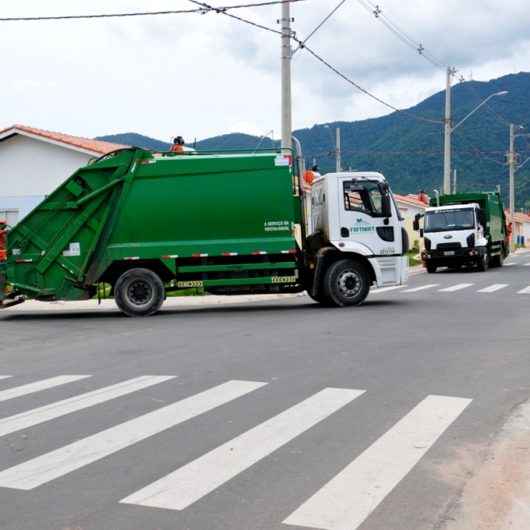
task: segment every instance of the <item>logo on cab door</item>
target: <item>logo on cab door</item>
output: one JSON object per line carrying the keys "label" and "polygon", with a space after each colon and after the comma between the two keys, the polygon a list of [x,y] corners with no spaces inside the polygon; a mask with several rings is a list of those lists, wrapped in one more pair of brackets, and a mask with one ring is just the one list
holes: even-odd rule
{"label": "logo on cab door", "polygon": [[361,218],[357,218],[356,222],[351,228],[351,232],[359,234],[360,233],[369,233],[375,231],[375,227]]}

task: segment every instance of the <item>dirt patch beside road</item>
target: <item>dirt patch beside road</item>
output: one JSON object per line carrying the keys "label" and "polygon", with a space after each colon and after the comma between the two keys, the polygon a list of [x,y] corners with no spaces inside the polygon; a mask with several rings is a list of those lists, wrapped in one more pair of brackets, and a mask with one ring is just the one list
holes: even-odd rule
{"label": "dirt patch beside road", "polygon": [[[484,456],[484,450],[470,448],[460,462],[460,469],[473,467],[476,471],[466,483],[460,499],[444,517],[444,523],[437,528],[445,530],[530,530],[530,401],[516,409],[492,444],[486,452],[485,459],[477,466],[477,459]],[[442,472],[445,480],[450,480],[453,474],[449,468]]]}

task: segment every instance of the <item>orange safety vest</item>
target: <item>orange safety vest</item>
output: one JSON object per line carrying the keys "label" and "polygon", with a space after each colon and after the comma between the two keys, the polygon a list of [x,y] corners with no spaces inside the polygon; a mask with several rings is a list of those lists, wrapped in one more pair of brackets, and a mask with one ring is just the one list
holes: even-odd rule
{"label": "orange safety vest", "polygon": [[5,261],[7,258],[7,231],[4,224],[0,222],[0,261]]}
{"label": "orange safety vest", "polygon": [[184,152],[184,146],[179,144],[173,144],[169,152],[180,153]]}

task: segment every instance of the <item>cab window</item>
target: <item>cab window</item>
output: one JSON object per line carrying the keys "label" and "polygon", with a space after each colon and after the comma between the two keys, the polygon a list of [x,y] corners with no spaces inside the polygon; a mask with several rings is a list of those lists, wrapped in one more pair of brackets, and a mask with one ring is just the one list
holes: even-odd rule
{"label": "cab window", "polygon": [[364,213],[373,217],[379,217],[383,216],[383,197],[381,189],[378,182],[362,181],[364,182],[354,181],[345,181],[343,184],[344,206],[346,211],[355,211]]}

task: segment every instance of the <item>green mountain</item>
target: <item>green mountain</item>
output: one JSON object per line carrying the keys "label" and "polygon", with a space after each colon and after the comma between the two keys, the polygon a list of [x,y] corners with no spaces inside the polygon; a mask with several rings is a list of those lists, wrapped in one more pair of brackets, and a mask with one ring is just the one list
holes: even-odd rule
{"label": "green mountain", "polygon": [[[340,126],[342,135],[342,159],[344,168],[380,171],[386,175],[395,191],[402,193],[413,193],[423,189],[430,191],[441,186],[443,159],[443,123],[432,123],[421,118],[442,122],[444,113],[445,93],[441,91],[409,109],[377,118],[359,121],[345,121],[314,125],[313,127],[299,130],[294,133],[302,143],[304,155],[309,163],[315,158],[322,171],[334,170],[334,128]],[[458,190],[494,189],[498,184],[506,194],[508,175],[505,154],[508,148],[509,123],[530,125],[530,73],[519,73],[484,82],[472,81],[457,84],[453,90],[453,111],[455,124],[490,94],[501,91],[508,91],[508,95],[493,98],[453,133],[453,166],[458,171]],[[224,135],[199,141],[196,145],[198,150],[250,149],[272,147],[270,140],[238,133]],[[530,209],[530,161],[517,175],[517,208]],[[112,141],[156,149],[165,143],[131,134],[102,138]],[[530,138],[518,138],[517,149],[523,162],[530,154]],[[127,139],[134,135],[133,141]]]}

